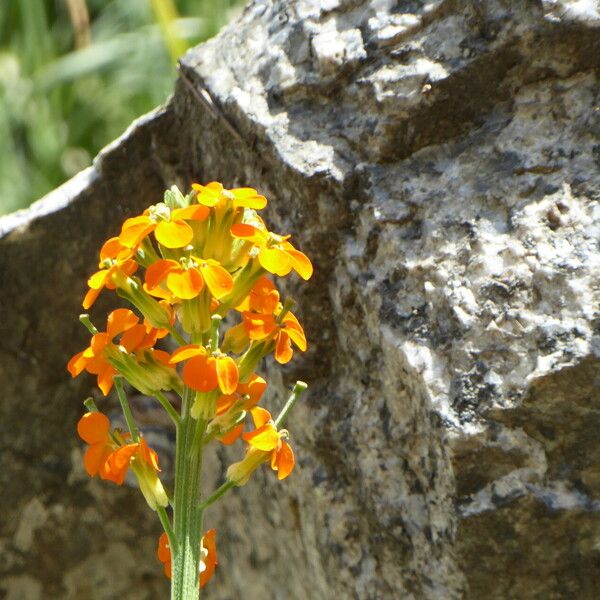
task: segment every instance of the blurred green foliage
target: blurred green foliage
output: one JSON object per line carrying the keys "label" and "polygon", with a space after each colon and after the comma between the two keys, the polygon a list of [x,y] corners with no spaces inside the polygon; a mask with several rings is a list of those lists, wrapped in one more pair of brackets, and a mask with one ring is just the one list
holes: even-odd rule
{"label": "blurred green foliage", "polygon": [[0,214],[25,207],[88,165],[101,148],[120,134],[137,117],[163,102],[171,91],[176,77],[175,58],[187,48],[215,34],[240,5],[240,0],[0,0]]}

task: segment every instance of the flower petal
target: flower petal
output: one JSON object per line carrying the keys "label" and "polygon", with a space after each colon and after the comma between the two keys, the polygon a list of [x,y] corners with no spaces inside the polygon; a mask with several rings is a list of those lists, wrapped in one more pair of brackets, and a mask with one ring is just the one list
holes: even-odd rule
{"label": "flower petal", "polygon": [[281,364],[285,364],[289,362],[293,355],[293,350],[291,344],[290,337],[286,331],[282,329],[279,333],[276,344],[275,351],[275,360]]}
{"label": "flower petal", "polygon": [[102,479],[108,479],[119,485],[123,483],[131,462],[132,458],[139,448],[139,443],[133,443],[121,447],[114,451],[109,457],[107,461],[109,471],[103,478],[102,473],[100,474]]}
{"label": "flower petal", "polygon": [[90,445],[109,440],[108,439],[110,427],[110,422],[107,416],[99,412],[88,412],[82,416],[77,425],[77,431],[80,438]]}
{"label": "flower petal", "polygon": [[285,326],[285,330],[292,340],[301,351],[306,351],[307,346],[305,334],[303,329],[299,322],[293,313],[289,312],[283,317],[283,323]]}
{"label": "flower petal", "polygon": [[140,345],[144,340],[146,336],[146,331],[145,326],[140,324],[133,327],[126,331],[123,335],[120,340],[120,345],[124,347],[128,352],[134,352]]}
{"label": "flower petal", "polygon": [[270,421],[272,417],[269,411],[261,407],[256,407],[251,410],[251,413],[255,427],[257,429],[261,427]]}
{"label": "flower petal", "polygon": [[181,269],[181,265],[177,261],[166,259],[160,259],[149,265],[146,270],[145,277],[145,282],[150,290],[159,285],[170,271],[176,269]]}
{"label": "flower petal", "polygon": [[221,415],[227,412],[238,400],[238,394],[234,393],[219,396],[216,403],[217,415]]}
{"label": "flower petal", "polygon": [[295,464],[295,459],[293,451],[290,445],[283,439],[280,448],[276,453],[275,460],[275,465],[276,467],[278,480],[284,480],[292,471]]}
{"label": "flower petal", "polygon": [[243,434],[242,438],[252,447],[262,451],[272,451],[278,446],[280,437],[275,427],[271,423],[267,423],[254,431]]}
{"label": "flower petal", "polygon": [[87,310],[93,305],[100,293],[102,288],[96,289],[90,288],[86,294],[82,303],[82,307]]}
{"label": "flower petal", "polygon": [[101,390],[106,397],[113,385],[113,381],[116,370],[111,366],[107,364],[105,368],[97,375],[97,382],[98,386]]}
{"label": "flower petal", "polygon": [[139,322],[139,317],[129,309],[120,308],[113,311],[108,315],[107,322],[107,330],[108,336],[112,339],[117,335],[131,328]]}
{"label": "flower petal", "polygon": [[257,405],[267,386],[266,380],[255,374],[251,376],[250,381],[246,384],[239,385],[237,391],[241,394],[250,396],[244,405],[244,410],[249,410]]}
{"label": "flower petal", "polygon": [[232,429],[226,434],[218,438],[219,441],[225,445],[230,445],[234,443],[238,439],[242,433],[244,429],[243,424],[239,424]]}
{"label": "flower petal", "polygon": [[205,282],[211,293],[217,299],[221,298],[228,294],[233,288],[234,283],[232,278],[228,271],[221,266],[217,261],[208,260],[200,262],[199,267]]}
{"label": "flower petal", "polygon": [[155,233],[155,237],[160,244],[167,248],[182,248],[188,245],[193,240],[193,230],[185,221],[178,219],[169,221],[162,221],[156,226]]}
{"label": "flower petal", "polygon": [[69,361],[67,365],[67,368],[72,377],[76,377],[85,369],[87,361],[86,357],[84,357],[84,353],[83,351],[74,355]]}
{"label": "flower petal", "polygon": [[123,246],[118,237],[111,237],[103,245],[100,251],[100,260],[103,261],[106,259],[113,259],[111,260],[129,258],[132,254],[132,250],[124,246]]}
{"label": "flower petal", "polygon": [[231,394],[235,392],[238,384],[238,369],[234,360],[228,356],[221,356],[216,358],[216,370],[219,387],[223,394]]}
{"label": "flower petal", "polygon": [[184,367],[182,375],[185,383],[190,387],[195,390],[203,392],[208,392],[214,390],[218,385],[215,361],[214,357],[196,356],[187,361]]}
{"label": "flower petal", "polygon": [[235,188],[230,190],[229,190],[234,197],[234,206],[248,208],[256,210],[261,210],[267,205],[267,201],[265,197],[257,193],[256,189],[250,188]]}
{"label": "flower petal", "polygon": [[278,248],[269,248],[263,247],[258,254],[258,259],[261,266],[266,270],[271,273],[281,276],[287,275],[292,270],[292,260],[288,253]]}
{"label": "flower petal", "polygon": [[276,310],[280,302],[280,296],[273,282],[265,276],[261,276],[251,290],[246,299],[235,309],[241,312],[248,311],[253,311],[266,314],[273,314]]}
{"label": "flower petal", "polygon": [[162,350],[152,349],[150,351],[153,359],[160,363],[164,364],[166,366],[170,366],[170,356],[168,352]]}
{"label": "flower petal", "polygon": [[207,352],[204,347],[198,345],[190,344],[179,348],[171,354],[170,364],[175,364],[177,363],[199,355],[206,356]]}
{"label": "flower petal", "polygon": [[202,547],[207,551],[207,556],[202,560],[206,568],[200,574],[200,578],[199,583],[202,588],[206,585],[213,575],[215,568],[218,563],[216,548],[216,529],[208,530],[202,538],[201,543]]}
{"label": "flower petal", "polygon": [[120,243],[125,247],[130,248],[136,248],[146,236],[154,230],[156,225],[151,219],[151,218],[145,215],[141,215],[126,220],[123,225],[119,238]]}
{"label": "flower petal", "polygon": [[313,267],[311,262],[307,256],[301,252],[292,247],[288,249],[286,247],[286,251],[290,258],[292,267],[304,280],[309,280],[313,273]]}
{"label": "flower petal", "polygon": [[194,204],[186,207],[173,210],[171,214],[171,219],[182,219],[198,221],[203,221],[207,218],[210,213],[209,208],[201,204]]}
{"label": "flower petal", "polygon": [[94,356],[93,351],[90,346],[83,351],[83,357],[86,358],[86,362],[85,369],[88,373],[97,375],[101,372],[106,368],[107,362],[104,356]]}
{"label": "flower petal", "polygon": [[100,290],[106,285],[106,281],[109,274],[109,270],[101,270],[94,273],[88,280],[88,286],[93,289]]}
{"label": "flower petal", "polygon": [[[135,260],[131,259],[127,260],[119,265],[114,267],[114,270],[119,270],[124,273],[128,276],[132,275],[137,269],[139,265]],[[107,286],[108,288],[108,281]]]}
{"label": "flower petal", "polygon": [[158,558],[161,563],[166,563],[171,561],[171,552],[168,540],[167,534],[163,532],[159,538],[157,553]]}
{"label": "flower petal", "polygon": [[268,234],[251,225],[242,223],[237,223],[232,226],[230,230],[233,237],[244,239],[253,243],[259,246],[262,246],[268,242]]}
{"label": "flower petal", "polygon": [[140,460],[145,463],[152,468],[155,472],[160,472],[158,456],[155,450],[149,447],[145,439],[142,436],[139,448],[136,457]]}
{"label": "flower petal", "polygon": [[210,207],[214,207],[219,202],[223,188],[222,184],[215,182],[210,182],[205,186],[198,184],[192,184],[193,189],[198,192],[197,199],[200,204]]}
{"label": "flower petal", "polygon": [[182,300],[188,300],[196,297],[202,290],[204,286],[204,280],[196,268],[191,268],[186,270],[182,269],[178,271],[172,271],[168,273],[166,281],[167,287],[174,295]]}
{"label": "flower petal", "polygon": [[[111,338],[109,334],[105,332],[100,332],[93,335],[90,342],[91,355],[98,357],[102,356],[102,353],[105,347],[111,342]],[[84,350],[84,355],[88,356],[88,349]]]}
{"label": "flower petal", "polygon": [[92,477],[100,473],[104,472],[106,462],[112,451],[111,447],[102,443],[98,443],[90,446],[86,451],[84,455],[84,465],[87,473]]}
{"label": "flower petal", "polygon": [[243,315],[243,323],[248,335],[249,339],[254,340],[263,340],[272,334],[277,328],[277,323],[273,315],[253,313],[254,312],[245,312]]}
{"label": "flower petal", "polygon": [[158,286],[151,289],[145,282],[142,287],[148,294],[154,297],[171,302],[176,303],[177,301],[171,292],[168,290]]}

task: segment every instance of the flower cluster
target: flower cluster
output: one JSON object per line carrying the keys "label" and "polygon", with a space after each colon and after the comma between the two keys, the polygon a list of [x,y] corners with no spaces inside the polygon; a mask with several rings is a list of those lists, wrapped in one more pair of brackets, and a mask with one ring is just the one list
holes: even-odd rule
{"label": "flower cluster", "polygon": [[149,447],[143,437],[136,442],[129,442],[131,435],[127,432],[111,431],[109,419],[103,414],[99,412],[87,412],[80,420],[77,428],[79,436],[89,445],[84,457],[84,463],[86,470],[90,476],[99,475],[101,479],[109,480],[119,485],[123,484],[130,465],[135,474],[140,488],[150,507],[155,510],[159,506],[168,506],[168,497],[157,474],[160,470],[156,452]]}
{"label": "flower cluster", "polygon": [[[122,308],[110,312],[104,331],[99,331],[84,314],[81,319],[93,335],[88,346],[69,361],[68,369],[73,377],[85,371],[96,376],[98,386],[105,397],[115,385],[130,431],[112,429],[108,418],[91,402],[78,425],[78,434],[89,445],[83,461],[88,474],[122,485],[130,467],[149,506],[157,512],[165,531],[160,541],[158,555],[175,589],[184,589],[192,578],[202,587],[212,575],[217,562],[214,529],[200,537],[202,511],[233,487],[245,484],[260,465],[267,462],[282,480],[292,472],[295,462],[287,430],[281,428],[292,405],[306,385],[298,382],[286,406],[275,420],[266,409],[258,406],[268,383],[256,372],[263,358],[271,354],[280,365],[290,361],[295,349],[304,352],[308,346],[302,326],[290,310],[294,301],[282,300],[272,277],[295,273],[307,281],[313,273],[311,261],[291,244],[290,236],[271,233],[256,211],[266,207],[267,199],[252,188],[225,189],[220,183],[194,184],[192,192],[185,196],[175,187],[165,193],[164,201],[125,221],[119,234],[106,241],[101,250],[98,270],[89,279],[83,307],[89,309],[104,289],[114,290],[138,311]],[[177,428],[178,459],[174,493],[169,495],[160,480],[158,458],[136,427],[121,380],[146,395],[156,397]],[[243,459],[229,467],[225,483],[202,501],[198,476],[203,447],[212,440],[228,445],[242,440],[246,448]],[[191,551],[183,542],[193,528],[199,546]],[[181,396],[181,411],[176,410],[169,396]],[[223,318],[231,325],[223,335],[219,328]],[[254,429],[246,430],[247,415],[252,417]],[[165,510],[171,505],[172,520]],[[195,575],[188,566],[195,562]]]}

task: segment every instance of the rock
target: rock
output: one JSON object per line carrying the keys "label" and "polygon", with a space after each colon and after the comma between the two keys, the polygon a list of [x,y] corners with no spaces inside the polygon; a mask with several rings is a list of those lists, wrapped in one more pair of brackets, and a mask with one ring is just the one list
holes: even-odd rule
{"label": "rock", "polygon": [[[123,218],[159,199],[164,187],[218,179],[230,186],[249,183],[269,196],[268,222],[277,231],[293,233],[297,245],[314,259],[317,274],[308,285],[286,280],[286,291],[294,295],[311,344],[307,354],[284,369],[268,366],[271,408],[281,404],[285,388],[298,377],[310,383],[309,393],[288,424],[300,464],[293,477],[279,485],[266,470],[207,517],[219,530],[220,568],[206,595],[212,598],[509,598],[596,598],[600,494],[597,444],[600,372],[599,296],[600,158],[600,22],[592,2],[435,2],[257,0],[213,40],[189,52],[181,61],[181,76],[172,99],[103,152],[93,166],[31,210],[0,220],[1,323],[0,378],[4,386],[1,485],[12,497],[1,507],[6,518],[2,585],[7,593],[42,582],[47,596],[72,598],[95,562],[138,566],[119,570],[119,583],[98,575],[86,598],[111,598],[130,588],[141,598],[163,597],[165,586],[153,551],[157,530],[137,495],[76,476],[74,427],[86,385],[68,381],[63,364],[85,341],[75,316],[101,240],[114,233]],[[218,451],[206,479],[216,483],[236,451]],[[37,518],[27,550],[17,517],[27,506]]]}

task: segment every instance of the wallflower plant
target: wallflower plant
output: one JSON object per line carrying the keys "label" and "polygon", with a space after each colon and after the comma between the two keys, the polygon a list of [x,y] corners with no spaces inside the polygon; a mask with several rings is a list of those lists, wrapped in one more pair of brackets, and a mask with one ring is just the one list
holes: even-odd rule
{"label": "wallflower plant", "polygon": [[[303,328],[291,311],[293,300],[282,301],[272,277],[296,273],[307,281],[313,270],[310,260],[290,243],[290,237],[269,232],[256,211],[266,207],[267,199],[252,188],[226,189],[220,183],[196,184],[186,197],[175,187],[165,192],[164,201],[125,221],[118,235],[107,240],[100,251],[99,270],[90,277],[82,307],[89,309],[104,290],[112,290],[130,303],[137,312],[123,307],[109,313],[104,331],[98,330],[86,314],[79,317],[92,335],[89,346],[71,358],[67,367],[73,378],[85,371],[95,376],[104,397],[115,387],[127,425],[127,431],[114,427],[91,398],[84,402],[88,411],[80,420],[76,431],[88,447],[83,458],[87,474],[121,485],[131,470],[148,505],[157,513],[164,530],[158,541],[157,555],[171,584],[171,600],[196,600],[217,566],[216,532],[213,528],[202,535],[204,511],[236,486],[243,486],[263,463],[268,463],[281,481],[290,475],[296,463],[285,425],[288,414],[307,384],[298,381],[276,419],[259,404],[268,382],[256,372],[263,358],[271,353],[279,364],[290,362],[295,348],[305,352],[307,345]],[[125,392],[124,381],[144,394],[156,398],[176,427],[176,454],[174,490],[167,490],[160,478],[159,460],[136,424]],[[228,468],[225,482],[209,494],[201,486],[202,459],[210,442],[229,445],[237,442],[245,444],[244,456]],[[180,411],[168,397],[180,396]],[[225,318],[230,327],[224,333],[221,327]]]}

